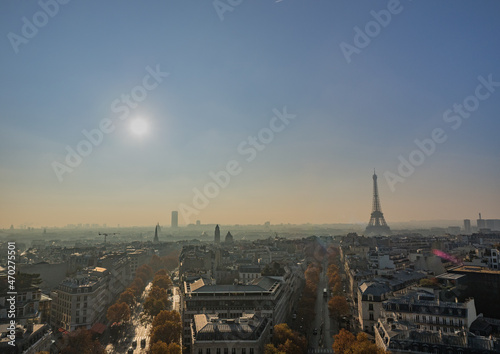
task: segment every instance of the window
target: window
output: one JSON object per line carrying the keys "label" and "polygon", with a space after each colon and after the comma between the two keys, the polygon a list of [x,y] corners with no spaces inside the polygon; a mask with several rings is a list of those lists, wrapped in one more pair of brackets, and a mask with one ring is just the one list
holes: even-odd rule
{"label": "window", "polygon": [[221,349],[219,348],[216,349],[216,354],[221,354]]}
{"label": "window", "polygon": [[251,352],[248,354],[254,354],[254,348],[250,348],[249,352]]}
{"label": "window", "polygon": [[232,354],[236,354],[236,348],[232,348],[232,352],[231,350]]}
{"label": "window", "polygon": [[228,348],[224,348],[224,354],[228,354]]}
{"label": "window", "polygon": [[373,321],[374,320],[374,316],[373,313],[370,313],[369,315],[369,319]]}
{"label": "window", "polygon": [[242,354],[246,354],[246,348],[242,348],[241,353]]}
{"label": "window", "polygon": [[369,310],[372,311],[373,311],[373,304],[370,303],[369,306]]}
{"label": "window", "polygon": [[198,354],[203,354],[203,349],[199,349],[198,352]]}
{"label": "window", "polygon": [[211,354],[211,349],[209,348],[206,349],[206,354]]}

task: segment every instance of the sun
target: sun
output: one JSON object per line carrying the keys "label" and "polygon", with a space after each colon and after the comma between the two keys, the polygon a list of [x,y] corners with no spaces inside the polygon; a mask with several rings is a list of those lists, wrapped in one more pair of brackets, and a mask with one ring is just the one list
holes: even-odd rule
{"label": "sun", "polygon": [[148,122],[145,120],[141,118],[136,118],[132,120],[131,121],[129,127],[131,132],[135,135],[140,136],[141,136],[147,133],[149,129]]}

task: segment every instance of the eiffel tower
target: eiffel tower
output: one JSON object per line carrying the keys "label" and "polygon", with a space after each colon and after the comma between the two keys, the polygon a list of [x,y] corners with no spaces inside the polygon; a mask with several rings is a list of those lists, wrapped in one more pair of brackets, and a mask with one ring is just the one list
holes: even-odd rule
{"label": "eiffel tower", "polygon": [[373,203],[371,217],[368,225],[366,228],[365,232],[367,236],[372,236],[381,235],[386,236],[392,234],[388,225],[387,225],[382,212],[379,199],[377,181],[377,176],[374,169],[373,180]]}

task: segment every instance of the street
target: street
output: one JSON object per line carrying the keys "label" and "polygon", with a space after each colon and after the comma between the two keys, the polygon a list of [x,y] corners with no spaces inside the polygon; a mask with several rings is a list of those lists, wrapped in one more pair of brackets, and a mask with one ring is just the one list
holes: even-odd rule
{"label": "street", "polygon": [[[317,329],[317,334],[310,333],[309,348],[308,353],[333,353],[332,347],[333,341],[333,335],[338,334],[338,327],[337,322],[330,318],[328,308],[328,302],[330,295],[330,291],[328,291],[328,283],[326,274],[327,266],[326,259],[322,265],[323,270],[320,275],[317,292],[317,296],[315,308],[316,315],[315,317],[313,330]],[[328,292],[328,297],[324,299],[323,291],[326,287]]]}
{"label": "street", "polygon": [[[136,340],[137,345],[133,353],[146,353],[148,345],[148,329],[149,325],[143,325],[140,320],[143,309],[143,304],[151,288],[152,284],[151,281],[146,287],[140,298],[133,310],[131,314],[131,319],[130,324],[127,325],[125,329],[125,334],[118,341],[118,343],[109,343],[106,347],[106,351],[109,353],[127,353],[128,349],[132,347],[132,343]],[[146,339],[146,347],[141,349],[141,339]]]}

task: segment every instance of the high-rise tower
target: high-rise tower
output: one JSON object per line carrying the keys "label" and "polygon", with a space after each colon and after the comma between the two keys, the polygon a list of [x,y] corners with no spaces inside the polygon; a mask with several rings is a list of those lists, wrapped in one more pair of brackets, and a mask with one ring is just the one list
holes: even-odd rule
{"label": "high-rise tower", "polygon": [[365,233],[372,236],[377,235],[390,235],[391,233],[389,226],[387,225],[382,212],[378,193],[377,176],[374,169],[373,180],[373,201],[371,217],[368,225],[366,228]]}
{"label": "high-rise tower", "polygon": [[215,230],[214,239],[214,243],[218,244],[219,242],[220,244],[220,230],[219,225],[216,225]]}
{"label": "high-rise tower", "polygon": [[176,211],[172,211],[171,216],[171,228],[177,228],[178,226],[178,212]]}

